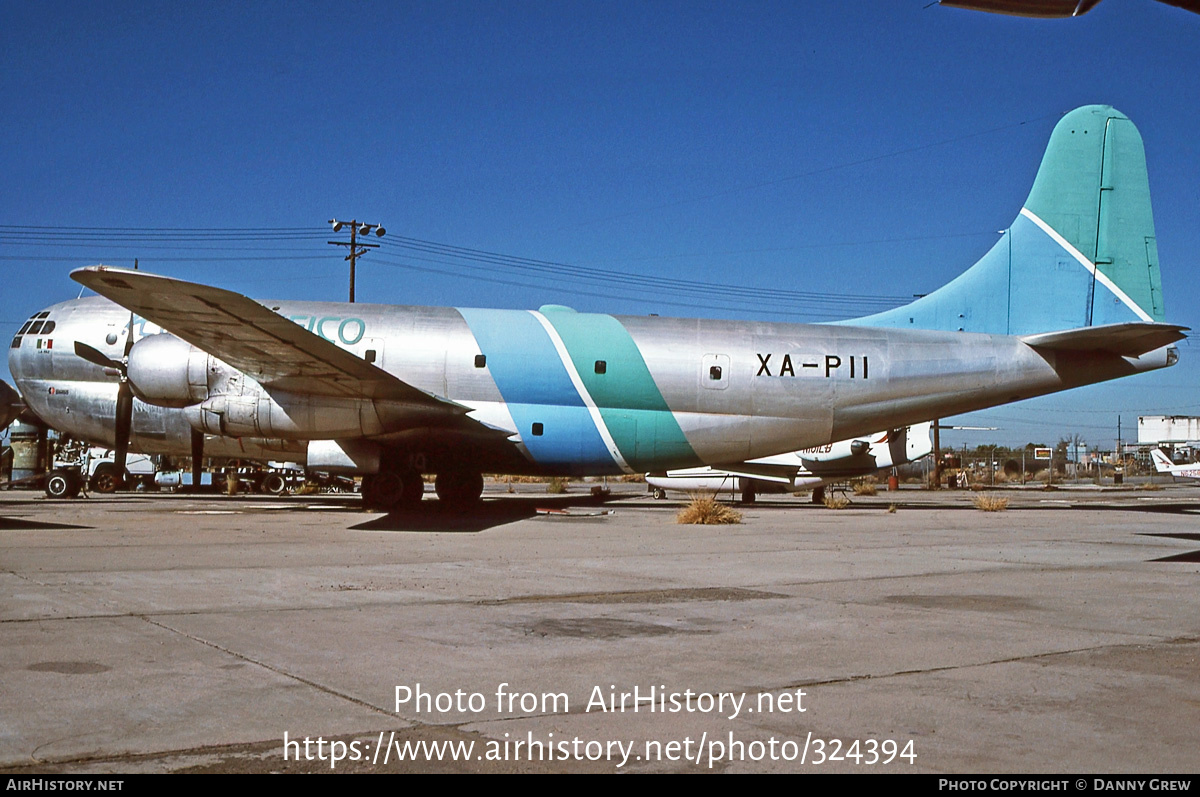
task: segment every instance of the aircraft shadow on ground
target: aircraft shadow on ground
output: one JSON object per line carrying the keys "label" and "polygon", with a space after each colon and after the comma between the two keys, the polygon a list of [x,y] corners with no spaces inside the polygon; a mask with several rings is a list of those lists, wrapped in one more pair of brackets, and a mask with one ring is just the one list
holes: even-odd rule
{"label": "aircraft shadow on ground", "polygon": [[12,518],[0,516],[0,531],[35,530],[87,530],[95,527],[74,524],[52,523],[42,522],[25,518]]}
{"label": "aircraft shadow on ground", "polygon": [[[1191,551],[1150,560],[1154,562],[1180,562],[1195,563],[1200,562],[1200,551]],[[1191,533],[1183,532],[1175,533],[1171,532],[1153,533],[1138,533],[1138,536],[1156,537],[1185,540],[1195,542],[1200,540],[1200,533]]]}
{"label": "aircraft shadow on ground", "polygon": [[564,521],[591,521],[602,520],[604,516],[587,514],[573,515],[564,512],[596,510],[621,501],[618,497],[598,497],[582,495],[547,495],[543,496],[520,496],[491,499],[485,496],[481,504],[467,509],[442,505],[436,501],[424,501],[418,509],[391,512],[383,516],[349,527],[355,530],[421,532],[456,532],[475,533],[518,521],[537,517],[541,509],[555,512],[546,518]]}

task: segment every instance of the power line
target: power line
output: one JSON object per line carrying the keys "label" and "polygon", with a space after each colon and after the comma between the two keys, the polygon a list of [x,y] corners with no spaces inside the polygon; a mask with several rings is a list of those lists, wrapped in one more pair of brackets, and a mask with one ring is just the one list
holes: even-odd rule
{"label": "power line", "polygon": [[[634,301],[647,305],[715,310],[762,311],[793,317],[844,317],[887,309],[909,302],[912,297],[859,294],[831,294],[771,287],[663,278],[645,271],[633,272],[536,259],[410,237],[393,236],[380,242],[387,249],[376,262],[393,267],[531,289],[543,289],[576,295]],[[228,256],[188,256],[183,254],[155,258],[157,262],[198,263],[329,260],[333,257],[306,253],[308,248],[270,246],[274,242],[323,241],[326,235],[315,228],[257,228],[101,227],[29,225],[0,225],[0,243],[16,246],[38,246],[40,252],[25,259],[17,255],[0,255],[0,260],[79,262],[84,258],[43,254],[45,248],[88,248],[96,252],[86,260],[119,259],[132,251],[229,252]]]}

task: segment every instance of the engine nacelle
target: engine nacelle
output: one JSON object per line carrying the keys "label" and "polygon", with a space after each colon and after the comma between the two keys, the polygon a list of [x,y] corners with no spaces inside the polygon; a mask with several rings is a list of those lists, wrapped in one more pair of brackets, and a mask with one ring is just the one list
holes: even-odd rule
{"label": "engine nacelle", "polygon": [[196,404],[209,398],[210,361],[228,368],[205,352],[170,334],[163,333],[144,337],[137,341],[130,350],[128,362],[128,375],[134,394],[144,402],[158,406],[179,408]]}
{"label": "engine nacelle", "polygon": [[371,400],[289,394],[282,391],[268,393],[247,377],[243,381],[241,395],[221,393],[185,409],[185,416],[193,428],[208,434],[237,437],[272,437],[295,440],[344,438],[356,438],[380,434],[384,427],[376,408]]}

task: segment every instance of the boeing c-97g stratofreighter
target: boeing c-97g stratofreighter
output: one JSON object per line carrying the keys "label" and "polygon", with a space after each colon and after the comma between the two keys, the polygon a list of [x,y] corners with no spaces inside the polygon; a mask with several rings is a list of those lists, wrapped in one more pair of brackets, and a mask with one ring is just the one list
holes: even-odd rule
{"label": "boeing c-97g stratofreighter", "polygon": [[55,305],[34,315],[12,340],[8,364],[29,408],[53,428],[92,442],[147,452],[298,460],[312,468],[362,475],[365,502],[386,509],[420,501],[424,474],[434,474],[437,495],[445,501],[471,503],[480,497],[483,473],[595,475],[725,466],[1169,366],[1184,327],[1166,324],[1142,141],[1133,123],[1111,107],[1089,106],[1067,113],[1055,128],[1029,198],[999,242],[960,278],[907,306],[837,325],[593,315],[554,305],[531,311],[258,301],[222,289],[100,265],[75,271],[71,277],[101,294]]}

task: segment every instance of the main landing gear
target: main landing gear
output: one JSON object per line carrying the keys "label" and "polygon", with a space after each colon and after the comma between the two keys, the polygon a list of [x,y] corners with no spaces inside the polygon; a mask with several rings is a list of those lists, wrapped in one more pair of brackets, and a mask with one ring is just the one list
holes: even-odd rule
{"label": "main landing gear", "polygon": [[454,471],[438,473],[435,480],[435,489],[439,500],[449,505],[460,507],[470,507],[479,503],[482,493],[484,484],[482,475],[474,472]]}
{"label": "main landing gear", "polygon": [[[417,509],[420,505],[424,494],[424,480],[416,470],[386,470],[379,473],[365,476],[362,481],[362,495],[365,508],[391,512]],[[453,507],[472,507],[479,503],[483,490],[484,482],[481,474],[473,471],[447,471],[436,474],[435,489],[440,502]]]}
{"label": "main landing gear", "polygon": [[388,511],[416,508],[420,503],[424,493],[424,483],[420,474],[414,470],[408,471],[396,471],[391,470],[364,476],[361,490],[364,504],[367,508]]}

